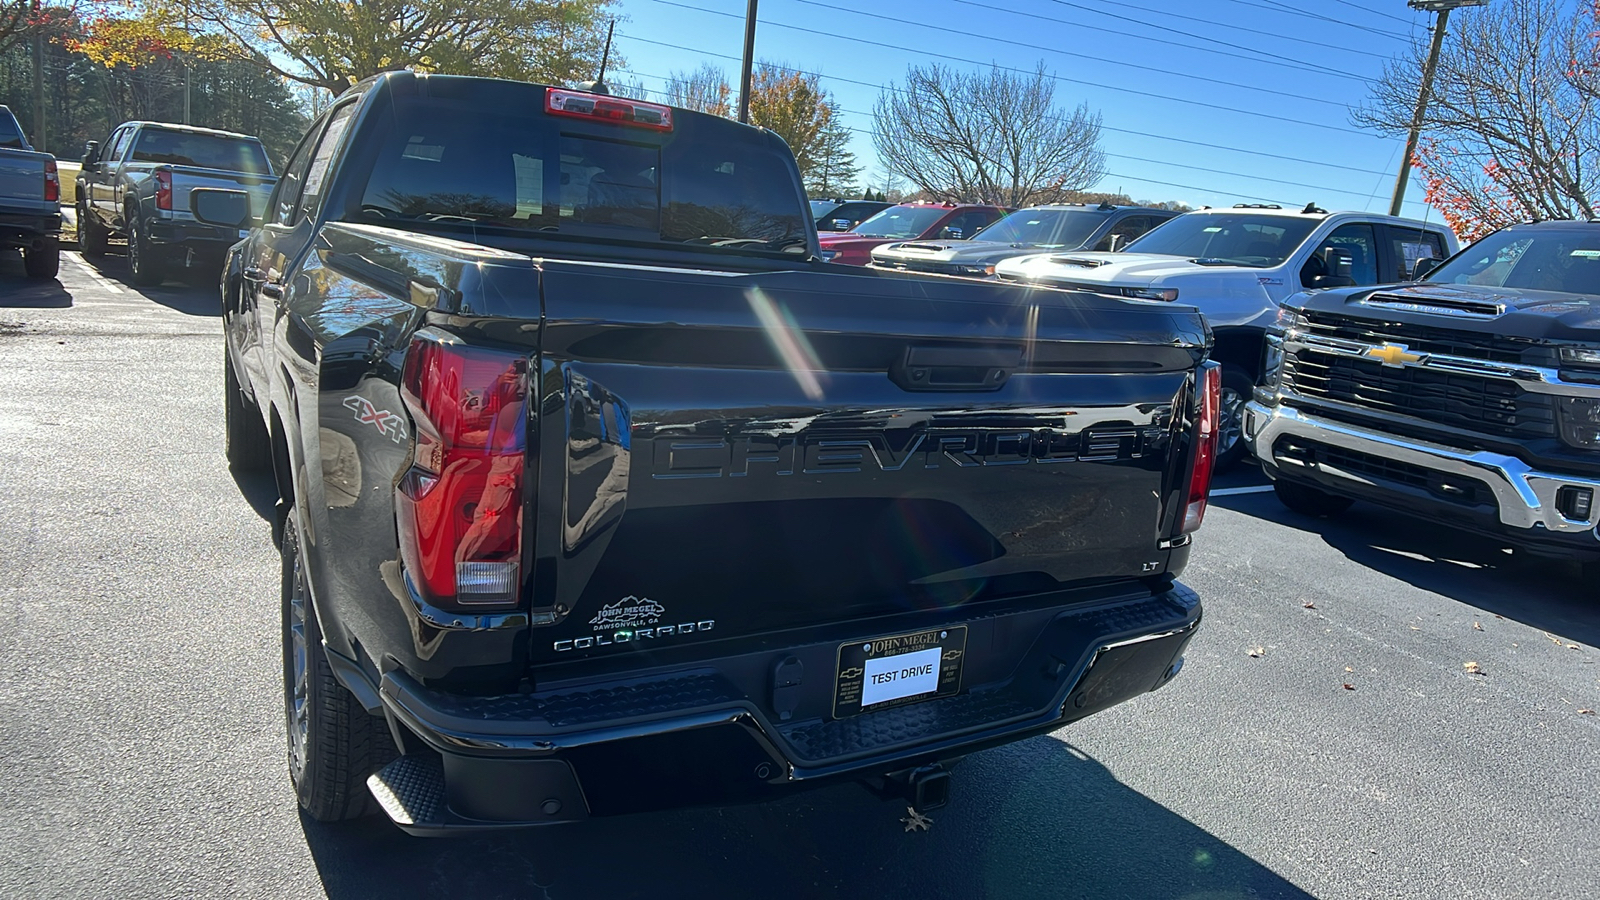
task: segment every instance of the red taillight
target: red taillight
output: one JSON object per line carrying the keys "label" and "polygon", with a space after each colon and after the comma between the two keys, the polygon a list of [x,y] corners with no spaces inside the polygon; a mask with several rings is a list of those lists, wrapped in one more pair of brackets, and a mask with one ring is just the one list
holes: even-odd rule
{"label": "red taillight", "polygon": [[1213,363],[1201,369],[1200,402],[1195,435],[1196,453],[1187,490],[1187,502],[1181,533],[1189,533],[1198,529],[1203,522],[1219,441],[1219,421],[1221,396],[1221,367]]}
{"label": "red taillight", "polygon": [[154,174],[157,184],[155,198],[157,208],[163,210],[172,210],[172,176],[170,171],[164,170],[157,170]]}
{"label": "red taillight", "polygon": [[60,202],[60,182],[56,162],[52,159],[45,162],[44,200],[48,202]]}
{"label": "red taillight", "polygon": [[661,131],[672,131],[672,109],[666,106],[581,92],[556,89],[547,89],[546,112],[556,115],[608,121],[619,124]]}
{"label": "red taillight", "polygon": [[526,421],[527,357],[523,354],[465,346],[441,335],[424,333],[413,339],[405,358],[401,395],[414,421],[415,453],[412,468],[402,477],[396,496],[401,555],[408,577],[430,603],[462,604],[515,602],[519,593]]}

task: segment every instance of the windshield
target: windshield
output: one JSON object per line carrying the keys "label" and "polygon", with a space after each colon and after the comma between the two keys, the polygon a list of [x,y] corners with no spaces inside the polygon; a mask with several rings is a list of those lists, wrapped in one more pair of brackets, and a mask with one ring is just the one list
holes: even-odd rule
{"label": "windshield", "polygon": [[834,201],[818,200],[811,200],[809,204],[813,219],[819,219],[839,208],[842,205]]}
{"label": "windshield", "polygon": [[439,100],[396,98],[394,116],[374,138],[378,154],[352,217],[365,221],[425,223],[429,229],[475,234],[483,229],[703,245],[725,249],[805,252],[813,220],[805,213],[790,164],[770,141],[734,123],[675,110],[673,131],[664,134],[617,126],[576,125],[543,114],[543,87],[513,83],[472,84],[472,96]]}
{"label": "windshield", "polygon": [[1505,230],[1483,238],[1425,277],[1426,282],[1465,284],[1594,295],[1600,295],[1600,230],[1593,227],[1579,228],[1543,227]]}
{"label": "windshield", "polygon": [[26,145],[18,123],[8,108],[0,106],[0,147],[16,149],[24,149]]}
{"label": "windshield", "polygon": [[1281,265],[1323,220],[1309,216],[1244,214],[1222,212],[1186,214],[1174,217],[1132,242],[1125,248],[1127,252],[1158,254],[1190,258],[1203,264],[1265,268]]}
{"label": "windshield", "polygon": [[975,240],[1031,245],[1046,248],[1065,248],[1074,249],[1082,246],[1104,222],[1109,214],[1092,210],[1073,210],[1025,209],[1012,213],[973,236]]}
{"label": "windshield", "polygon": [[196,167],[264,175],[272,172],[261,143],[251,139],[227,137],[209,134],[150,128],[143,128],[129,158],[133,161]]}
{"label": "windshield", "polygon": [[908,239],[918,237],[951,212],[947,208],[933,207],[895,206],[884,210],[857,225],[852,231],[860,236]]}

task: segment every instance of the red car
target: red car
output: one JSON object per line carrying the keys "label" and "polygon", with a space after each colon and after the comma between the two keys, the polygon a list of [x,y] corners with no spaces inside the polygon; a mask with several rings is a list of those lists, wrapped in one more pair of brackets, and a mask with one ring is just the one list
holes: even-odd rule
{"label": "red car", "polygon": [[992,206],[918,202],[898,205],[885,209],[846,232],[819,234],[822,259],[829,262],[864,266],[871,262],[871,249],[889,243],[917,240],[969,238],[978,231],[1007,214],[1007,210]]}

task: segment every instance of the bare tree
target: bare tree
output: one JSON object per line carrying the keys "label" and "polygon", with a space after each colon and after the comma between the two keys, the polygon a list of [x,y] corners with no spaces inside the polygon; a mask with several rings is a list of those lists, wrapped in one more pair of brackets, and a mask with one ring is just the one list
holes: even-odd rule
{"label": "bare tree", "polygon": [[669,105],[726,117],[732,114],[730,99],[732,94],[726,75],[720,68],[707,63],[693,72],[674,71],[666,81],[666,101]]}
{"label": "bare tree", "polygon": [[[1421,170],[1428,198],[1463,236],[1473,237],[1506,224],[1531,219],[1593,217],[1600,198],[1600,12],[1591,1],[1575,16],[1562,0],[1503,0],[1487,8],[1465,11],[1454,18],[1440,56],[1415,164]],[[1418,42],[1408,54],[1388,65],[1368,104],[1354,114],[1355,122],[1398,136],[1411,126],[1426,49]]]}
{"label": "bare tree", "polygon": [[876,101],[874,141],[881,164],[937,198],[955,201],[986,202],[1018,207],[1054,201],[1065,193],[1090,187],[1104,175],[1104,155],[1099,149],[1100,116],[1081,104],[1067,115],[1055,108],[1055,83],[1042,62],[1030,76],[994,68],[987,72],[965,73],[938,65],[909,67],[904,87],[888,86]]}

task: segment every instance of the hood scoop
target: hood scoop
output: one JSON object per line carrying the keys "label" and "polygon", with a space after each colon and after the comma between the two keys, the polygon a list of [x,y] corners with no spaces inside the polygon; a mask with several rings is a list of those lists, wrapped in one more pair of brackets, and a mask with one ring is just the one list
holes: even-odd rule
{"label": "hood scoop", "polygon": [[1050,257],[1050,261],[1056,263],[1063,265],[1087,268],[1096,268],[1104,264],[1104,261],[1095,259],[1079,257],[1063,256]]}
{"label": "hood scoop", "polygon": [[948,245],[928,242],[909,242],[896,245],[896,249],[903,250],[923,251],[930,252],[939,252],[950,249]]}
{"label": "hood scoop", "polygon": [[1506,311],[1505,305],[1492,299],[1464,294],[1435,294],[1419,292],[1415,294],[1383,293],[1371,295],[1360,303],[1367,306],[1427,314],[1489,318],[1499,317]]}

